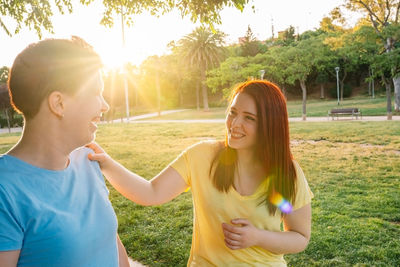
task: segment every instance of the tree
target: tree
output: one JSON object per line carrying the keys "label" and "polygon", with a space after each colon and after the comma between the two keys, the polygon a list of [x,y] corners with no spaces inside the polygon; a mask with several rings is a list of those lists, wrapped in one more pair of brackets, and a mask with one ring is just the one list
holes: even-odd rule
{"label": "tree", "polygon": [[308,77],[312,71],[314,66],[314,43],[311,39],[307,39],[299,42],[296,46],[290,47],[287,52],[283,55],[282,59],[286,64],[287,68],[285,70],[287,77],[286,81],[290,84],[294,84],[297,80],[299,82],[302,92],[302,119],[306,121],[306,109],[307,91],[306,82]]}
{"label": "tree", "polygon": [[289,26],[289,28],[288,28],[282,32],[279,33],[278,40],[278,44],[281,43],[286,46],[291,44],[295,42],[296,40],[295,32],[295,28],[293,26]]}
{"label": "tree", "polygon": [[[337,53],[330,48],[324,41],[327,38],[333,34],[333,33],[320,32],[320,35],[315,35],[307,39],[312,39],[314,43],[313,47],[314,57],[314,66],[316,73],[316,81],[320,86],[320,99],[325,98],[325,84],[330,81],[332,77],[336,77],[335,67],[339,66],[339,62]],[[301,36],[301,39],[305,38]]]}
{"label": "tree", "polygon": [[[222,90],[224,97],[229,97],[233,85],[258,76],[260,70],[263,69],[262,61],[258,60],[258,62],[252,57],[230,57],[223,61],[218,68],[214,68],[207,72],[207,85],[211,88],[213,92],[220,90]],[[258,58],[262,56],[262,54],[258,54],[257,57]]]}
{"label": "tree", "polygon": [[[128,26],[132,24],[134,15],[147,11],[154,15],[160,15],[169,12],[175,8],[178,9],[182,17],[189,16],[192,22],[200,21],[203,24],[207,24],[220,23],[220,11],[226,6],[233,6],[242,11],[244,7],[250,0],[211,0],[206,2],[195,0],[170,0],[166,1],[162,0],[137,0],[133,1],[121,0],[117,1],[113,0],[103,0],[102,2],[105,9],[103,13],[104,15],[100,23],[110,27],[114,25],[114,15],[124,15]],[[0,0],[0,27],[9,35],[17,34],[23,26],[34,29],[39,37],[42,37],[42,29],[52,32],[53,26],[51,20],[54,13],[52,5],[62,14],[73,11],[73,0],[53,0],[11,1]],[[16,28],[12,31],[5,23],[2,19],[2,16],[11,18],[16,24]],[[88,5],[97,0],[79,0],[80,4]]]}
{"label": "tree", "polygon": [[263,65],[261,69],[265,69],[265,78],[274,82],[278,84],[286,98],[286,93],[287,77],[288,73],[286,71],[287,63],[284,59],[286,54],[290,47],[288,46],[276,46],[271,48],[265,53],[263,55],[259,55],[254,58],[255,62],[259,62]]}
{"label": "tree", "polygon": [[[219,64],[224,57],[224,46],[223,48],[225,34],[221,32],[217,31],[214,33],[203,27],[197,27],[192,33],[185,36],[178,42],[182,56],[182,61],[191,67],[199,70],[203,100],[203,107],[205,111],[209,111],[208,102],[208,98],[206,82],[206,71],[211,68]],[[196,90],[198,96],[198,86]]]}
{"label": "tree", "polygon": [[246,56],[252,57],[256,55],[260,52],[259,42],[254,35],[250,27],[250,25],[248,25],[248,28],[246,32],[246,35],[240,40],[241,56],[248,57]]}
{"label": "tree", "polygon": [[[350,10],[364,13],[366,17],[374,28],[385,48],[385,51],[391,56],[396,57],[400,49],[398,48],[400,40],[400,29],[399,25],[400,7],[400,0],[346,0],[346,4],[345,7]],[[391,66],[391,74],[395,91],[395,110],[400,112],[400,63],[395,59],[390,59],[389,61],[396,64]],[[396,54],[392,52],[396,50]]]}
{"label": "tree", "polygon": [[9,69],[7,66],[4,66],[0,68],[0,84],[2,83],[6,83],[8,79]]}

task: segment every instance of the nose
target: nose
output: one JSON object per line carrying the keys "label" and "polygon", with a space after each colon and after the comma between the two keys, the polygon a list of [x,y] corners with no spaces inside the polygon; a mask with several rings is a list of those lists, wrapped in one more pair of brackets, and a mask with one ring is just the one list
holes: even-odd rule
{"label": "nose", "polygon": [[231,128],[240,127],[242,123],[241,116],[234,116],[236,117],[232,118],[231,123]]}
{"label": "nose", "polygon": [[104,98],[105,97],[101,97],[102,101],[101,111],[102,113],[106,113],[109,109],[109,105]]}

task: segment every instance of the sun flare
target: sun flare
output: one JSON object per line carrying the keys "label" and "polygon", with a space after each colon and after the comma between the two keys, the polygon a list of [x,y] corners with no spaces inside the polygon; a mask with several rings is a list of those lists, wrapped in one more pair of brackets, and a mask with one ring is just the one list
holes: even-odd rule
{"label": "sun flare", "polygon": [[103,51],[99,51],[99,53],[102,59],[105,68],[108,69],[121,69],[127,62],[127,58],[126,49],[119,48],[119,49],[114,48],[114,49],[105,50]]}

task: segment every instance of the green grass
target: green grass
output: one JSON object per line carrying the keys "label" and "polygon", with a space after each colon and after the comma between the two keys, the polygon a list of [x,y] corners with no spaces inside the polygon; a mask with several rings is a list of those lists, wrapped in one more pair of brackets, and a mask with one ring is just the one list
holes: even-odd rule
{"label": "green grass", "polygon": [[[334,108],[340,108],[355,107],[360,108],[363,116],[376,116],[380,115],[382,116],[386,115],[386,98],[381,97],[373,99],[364,97],[362,98],[352,98],[346,99],[338,106],[336,100],[307,100],[307,117],[327,117],[328,111]],[[156,120],[163,119],[168,120],[195,119],[220,119],[225,117],[225,112],[226,108],[211,108],[209,112],[205,112],[202,110],[198,111],[193,109],[182,112],[169,114],[158,117],[152,118],[152,120]],[[297,100],[295,101],[288,101],[287,105],[289,117],[302,117],[302,101]]]}
{"label": "green grass", "polygon": [[[312,236],[308,248],[302,253],[284,256],[290,266],[400,266],[400,124],[394,121],[370,122],[342,122],[327,123],[291,123],[292,151],[304,171],[315,196],[313,202]],[[119,233],[131,257],[150,266],[185,266],[190,250],[192,226],[192,207],[190,191],[181,195],[167,204],[155,207],[141,207],[125,199],[109,186],[111,193],[111,199],[119,220]],[[195,142],[209,138],[223,139],[224,124],[175,124],[115,124],[101,125],[96,139],[110,154],[128,168],[150,179],[160,171],[184,149]],[[4,152],[17,141],[18,135],[0,135],[0,152]]]}

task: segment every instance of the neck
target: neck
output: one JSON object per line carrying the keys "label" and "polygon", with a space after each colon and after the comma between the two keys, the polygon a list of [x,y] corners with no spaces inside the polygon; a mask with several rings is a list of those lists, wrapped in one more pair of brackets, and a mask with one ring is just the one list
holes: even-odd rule
{"label": "neck", "polygon": [[265,178],[264,171],[263,167],[261,163],[255,156],[253,151],[239,151],[238,149],[237,154],[238,158],[237,159],[237,168],[235,172],[234,183],[235,189],[242,195],[249,195],[253,194],[261,183]]}
{"label": "neck", "polygon": [[254,150],[238,150],[237,153],[237,163],[238,171],[240,175],[249,176],[263,176],[264,172],[262,164],[260,161],[256,156]]}
{"label": "neck", "polygon": [[255,166],[253,165],[257,165],[260,164],[260,163],[255,154],[255,151],[253,150],[237,150],[237,159],[238,165],[239,165],[246,168],[248,167],[250,168]]}
{"label": "neck", "polygon": [[33,121],[26,121],[21,138],[19,141],[7,154],[14,156],[30,164],[41,168],[53,170],[61,170],[67,168],[69,161],[69,154],[72,152],[73,148],[69,148],[66,142],[63,142],[62,132],[60,132],[58,127],[51,123],[44,123],[42,121],[37,120]]}

